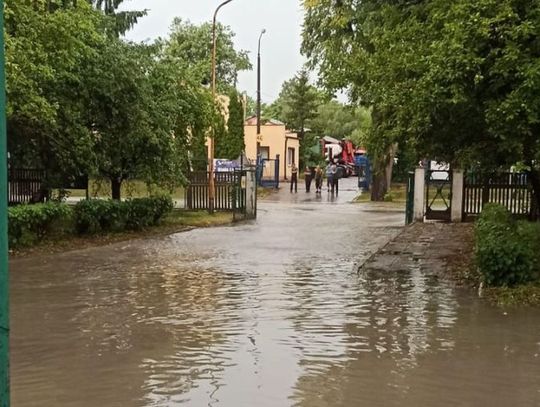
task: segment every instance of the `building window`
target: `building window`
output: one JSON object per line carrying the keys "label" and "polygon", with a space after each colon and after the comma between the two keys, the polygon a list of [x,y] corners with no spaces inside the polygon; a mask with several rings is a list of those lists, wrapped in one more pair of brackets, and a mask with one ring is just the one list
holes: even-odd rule
{"label": "building window", "polygon": [[260,158],[263,160],[268,160],[270,157],[270,148],[261,146],[259,149]]}
{"label": "building window", "polygon": [[288,148],[287,161],[288,165],[290,166],[293,164],[295,164],[295,148],[290,148],[290,147]]}

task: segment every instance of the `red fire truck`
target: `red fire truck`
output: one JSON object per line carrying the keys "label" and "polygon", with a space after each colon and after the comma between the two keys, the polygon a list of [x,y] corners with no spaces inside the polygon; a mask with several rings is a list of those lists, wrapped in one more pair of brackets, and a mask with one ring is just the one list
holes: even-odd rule
{"label": "red fire truck", "polygon": [[326,136],[321,139],[321,148],[324,153],[325,158],[327,162],[335,162],[342,173],[342,177],[348,177],[356,174],[356,166],[355,155],[356,149],[353,143],[349,140],[338,140],[330,136]]}

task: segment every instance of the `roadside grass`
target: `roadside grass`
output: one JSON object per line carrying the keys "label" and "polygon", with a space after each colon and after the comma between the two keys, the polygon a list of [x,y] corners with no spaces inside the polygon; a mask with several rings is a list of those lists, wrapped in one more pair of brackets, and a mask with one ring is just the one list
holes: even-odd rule
{"label": "roadside grass", "polygon": [[222,226],[233,223],[233,215],[229,212],[217,212],[213,214],[210,214],[206,211],[194,211],[174,210],[163,220],[161,227],[170,226],[204,227]]}
{"label": "roadside grass", "polygon": [[537,282],[514,287],[489,287],[484,290],[484,296],[492,303],[502,307],[529,306],[533,306],[537,307],[540,306],[540,281]]}
{"label": "roadside grass", "polygon": [[202,227],[213,227],[229,225],[233,223],[233,217],[232,213],[226,212],[219,212],[211,214],[205,211],[188,211],[175,209],[163,219],[159,225],[147,228],[141,231],[132,231],[81,236],[75,235],[56,237],[53,235],[33,246],[14,250],[10,250],[10,257],[20,257],[64,252],[92,247],[102,246],[124,241],[169,235]]}
{"label": "roadside grass", "polygon": [[[162,194],[170,195],[176,201],[180,201],[184,200],[185,190],[183,187],[176,188],[172,191],[165,188],[154,185],[148,186],[145,182],[137,180],[133,180],[131,181],[126,181],[122,184],[121,191],[121,196],[124,198],[136,198],[147,197],[151,195]],[[89,182],[89,196],[92,198],[111,198],[111,186],[109,181],[92,179]],[[83,190],[74,190],[68,189],[69,196],[79,198],[85,197],[86,192]]]}
{"label": "roadside grass", "polygon": [[[480,286],[482,285],[483,277],[475,261],[473,224],[462,224],[462,232],[459,237],[463,244],[464,250],[457,255],[451,256],[446,259],[448,267],[458,284],[478,291]],[[512,287],[483,287],[481,291],[481,297],[493,305],[503,307],[540,306],[540,280],[529,284]]]}
{"label": "roadside grass", "polygon": [[[384,202],[388,202],[401,204],[405,204],[407,200],[407,185],[403,183],[393,183],[390,189],[384,198]],[[432,209],[436,209],[445,210],[447,207],[443,199],[437,196],[437,191],[432,188],[429,192],[429,199]],[[362,203],[371,202],[371,196],[370,191],[365,191],[356,197],[354,201],[356,203]],[[446,189],[442,191],[445,196],[448,196],[450,190]],[[448,197],[445,202],[449,204]]]}
{"label": "roadside grass", "polygon": [[[384,202],[395,203],[406,203],[406,184],[394,183],[391,188],[386,195]],[[370,191],[364,191],[354,199],[354,203],[362,203],[371,202],[371,195]]]}

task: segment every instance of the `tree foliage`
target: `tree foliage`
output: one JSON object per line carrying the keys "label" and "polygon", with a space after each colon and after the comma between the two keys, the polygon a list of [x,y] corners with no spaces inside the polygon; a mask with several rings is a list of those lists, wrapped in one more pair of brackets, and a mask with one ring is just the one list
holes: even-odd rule
{"label": "tree foliage", "polygon": [[316,143],[316,135],[309,131],[309,126],[311,122],[317,115],[317,111],[324,98],[323,94],[316,87],[310,83],[307,70],[301,70],[291,79],[283,83],[278,99],[264,109],[263,116],[268,119],[277,119],[285,123],[286,127],[291,130],[296,131],[300,140],[300,165],[303,166],[309,153],[309,149]]}
{"label": "tree foliage", "polygon": [[[370,152],[378,157],[387,157],[388,147],[398,143],[412,147],[417,155],[465,166],[473,164],[492,168],[522,160],[533,166],[539,150],[540,58],[540,3],[532,0],[419,0],[415,1],[377,0],[353,1],[305,0],[306,15],[303,47],[312,65],[320,70],[322,82],[330,89],[347,89],[352,100],[373,107],[373,125],[369,137]],[[539,175],[532,171],[533,179]]]}
{"label": "tree foliage", "polygon": [[[163,40],[166,54],[170,57],[176,59],[182,64],[184,72],[191,78],[195,79],[200,83],[210,85],[211,79],[212,23],[197,25],[176,17],[172,25],[170,36],[167,40]],[[238,72],[252,68],[247,51],[237,51],[234,47],[233,40],[234,34],[231,28],[218,23],[216,29],[217,46],[216,51],[216,72],[218,89],[223,92],[227,92],[232,87],[236,86]]]}
{"label": "tree foliage", "polygon": [[125,42],[115,35],[111,36],[109,15],[121,2],[95,3],[97,10],[87,2],[58,2],[43,0],[6,1],[6,62],[8,107],[7,111],[8,141],[11,166],[45,168],[49,177],[48,184],[57,187],[62,179],[81,174],[110,179],[114,197],[118,198],[122,181],[135,178],[172,187],[182,183],[186,172],[195,168],[206,168],[206,137],[215,117],[212,99],[209,91],[200,85],[199,78],[191,74],[182,59],[168,55],[162,43],[149,46]]}
{"label": "tree foliage", "polygon": [[92,160],[92,139],[86,116],[90,94],[83,73],[97,57],[97,48],[103,44],[103,37],[99,34],[100,18],[85,2],[78,6],[49,13],[45,11],[45,2],[23,0],[6,2],[6,53],[8,145],[13,165],[43,167],[55,172],[85,172],[90,168]]}
{"label": "tree foliage", "polygon": [[119,10],[124,0],[86,0],[90,3],[98,10],[102,11],[105,15],[110,17],[112,30],[110,31],[115,35],[123,35],[137,23],[139,19],[147,15],[147,10],[129,11]]}
{"label": "tree foliage", "polygon": [[352,140],[357,144],[363,144],[366,132],[370,129],[370,114],[368,110],[364,108],[355,106],[348,106],[336,100],[331,100],[320,105],[317,110],[317,115],[310,121],[309,126],[312,132],[320,137],[329,136],[339,139],[348,139]]}

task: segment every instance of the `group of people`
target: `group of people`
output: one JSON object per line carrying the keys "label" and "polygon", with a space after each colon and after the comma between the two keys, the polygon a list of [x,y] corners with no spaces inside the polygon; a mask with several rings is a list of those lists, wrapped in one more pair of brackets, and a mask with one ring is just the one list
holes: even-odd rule
{"label": "group of people", "polygon": [[[306,190],[309,193],[311,189],[311,185],[314,179],[315,182],[316,194],[320,194],[322,191],[324,172],[320,165],[318,165],[314,168],[306,167],[304,171],[304,175]],[[327,183],[328,191],[334,194],[338,194],[339,186],[339,179],[337,166],[335,163],[331,163],[327,166],[326,171]],[[294,163],[291,168],[291,175],[290,192],[297,192],[298,184],[298,168]]]}

